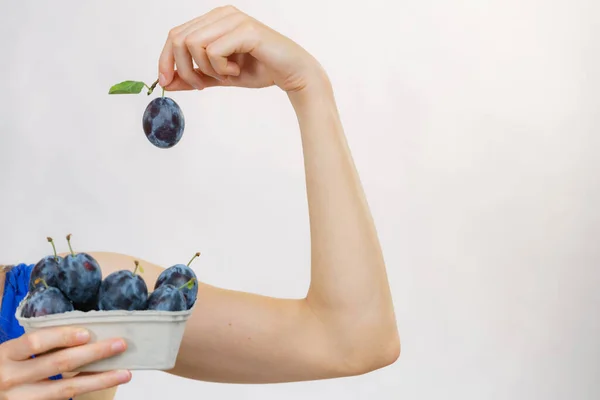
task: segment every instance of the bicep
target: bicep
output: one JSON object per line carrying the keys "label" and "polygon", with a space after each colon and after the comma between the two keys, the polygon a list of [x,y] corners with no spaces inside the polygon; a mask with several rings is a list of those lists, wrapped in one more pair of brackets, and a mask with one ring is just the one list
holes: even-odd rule
{"label": "bicep", "polygon": [[[175,368],[170,373],[191,379],[229,383],[268,383],[322,379],[346,375],[340,370],[338,352],[334,335],[328,332],[304,299],[282,299],[223,289],[199,282],[197,301],[192,315],[188,321]],[[112,253],[91,253],[101,266],[104,276],[133,264],[133,257]],[[163,268],[140,259],[140,263],[144,268],[143,276],[150,292]]]}

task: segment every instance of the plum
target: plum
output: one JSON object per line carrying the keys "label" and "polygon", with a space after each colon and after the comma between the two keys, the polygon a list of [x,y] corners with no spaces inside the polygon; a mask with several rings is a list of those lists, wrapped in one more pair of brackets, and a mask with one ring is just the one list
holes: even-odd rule
{"label": "plum", "polygon": [[135,261],[135,268],[133,272],[128,270],[122,270],[111,273],[102,281],[99,292],[98,299],[98,309],[103,311],[114,310],[125,310],[130,311],[146,309],[148,294],[147,286],[142,277],[136,274],[138,269],[143,272],[138,261]]}
{"label": "plum", "polygon": [[[185,120],[181,109],[177,103],[172,99],[164,96],[165,90],[163,86],[162,91],[162,97],[152,100],[147,106],[143,114],[142,121],[143,129],[147,138],[154,146],[164,149],[170,148],[176,145],[182,138],[185,126]],[[151,95],[159,83],[158,78],[150,87],[142,81],[132,80],[126,80],[111,86],[108,93],[111,95],[130,94],[139,94],[144,87],[148,88],[147,95]]]}
{"label": "plum", "polygon": [[165,149],[173,147],[181,140],[185,126],[185,120],[181,109],[175,101],[167,97],[160,97],[152,100],[145,109],[142,120],[143,124],[143,129],[148,140],[157,147]]}
{"label": "plum", "polygon": [[[163,285],[171,285],[177,288],[180,288],[185,298],[187,309],[190,309],[194,304],[197,298],[198,286],[196,275],[190,267],[190,265],[195,258],[200,256],[199,252],[194,255],[187,265],[179,264],[174,265],[164,270],[157,279],[154,290],[156,290]],[[193,280],[191,285],[186,285],[192,280]]]}
{"label": "plum", "polygon": [[[22,317],[26,318],[39,317],[46,315],[57,314],[74,311],[74,306],[64,294],[57,287],[48,286],[46,280],[39,278],[35,280],[36,289],[29,293],[22,311]],[[44,286],[37,286],[40,282]]]}
{"label": "plum", "polygon": [[98,294],[102,280],[102,273],[99,265],[93,257],[85,253],[81,253],[75,254],[72,249],[70,241],[71,236],[69,233],[67,240],[71,254],[67,255],[62,261],[60,266],[60,270],[58,275],[59,279],[57,286],[73,304],[77,310],[86,311],[92,310],[96,308]]}
{"label": "plum", "polygon": [[51,243],[54,251],[54,255],[48,256],[43,258],[39,261],[36,264],[31,270],[29,284],[29,292],[33,292],[38,287],[43,286],[38,279],[41,278],[46,282],[48,286],[57,287],[59,280],[60,265],[63,259],[57,255],[56,248],[52,238],[48,237],[47,239],[49,243]]}
{"label": "plum", "polygon": [[168,311],[182,311],[187,309],[186,299],[181,290],[181,289],[169,284],[164,284],[152,292],[148,299],[148,303],[147,310]]}

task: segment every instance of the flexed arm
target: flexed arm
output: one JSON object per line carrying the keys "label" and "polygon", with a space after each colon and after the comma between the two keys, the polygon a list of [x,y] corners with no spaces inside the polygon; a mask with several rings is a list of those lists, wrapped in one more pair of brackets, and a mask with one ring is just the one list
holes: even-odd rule
{"label": "flexed arm", "polygon": [[[232,7],[225,7],[214,10],[171,31],[160,59],[160,83],[168,90],[189,90],[223,86],[237,86],[253,88],[276,85],[286,92],[298,118],[304,154],[312,251],[310,288],[305,298],[296,300],[280,299],[222,289],[200,283],[197,307],[188,323],[177,364],[172,373],[194,379],[222,382],[261,383],[322,379],[360,374],[388,365],[398,359],[400,347],[393,306],[382,253],[367,202],[347,144],[329,80],[318,62],[296,43]],[[107,271],[132,262],[128,256],[106,253],[91,253]],[[151,286],[162,269],[144,261],[146,278]]]}

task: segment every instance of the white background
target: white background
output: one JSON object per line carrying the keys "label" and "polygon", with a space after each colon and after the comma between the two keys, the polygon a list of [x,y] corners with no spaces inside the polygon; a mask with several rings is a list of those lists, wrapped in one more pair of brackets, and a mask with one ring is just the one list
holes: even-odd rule
{"label": "white background", "polygon": [[[135,373],[133,381],[121,389],[116,399],[146,398],[153,399],[596,399],[600,397],[600,249],[599,114],[600,71],[598,1],[473,0],[439,1],[253,1],[234,2],[238,7],[301,43],[323,63],[334,83],[344,126],[376,220],[389,270],[403,346],[402,358],[390,367],[365,376],[330,381],[263,386],[223,385],[188,381],[157,372]],[[51,251],[44,237],[54,236],[65,251],[64,235],[72,232],[75,249],[121,251],[165,265],[186,261],[198,250],[204,254],[194,267],[203,281],[224,287],[286,297],[304,296],[309,281],[309,238],[301,148],[295,116],[280,90],[217,89],[173,95],[186,114],[187,126],[183,140],[174,150],[158,150],[149,144],[142,133],[141,115],[149,99],[145,96],[107,96],[109,86],[124,79],[154,80],[158,56],[169,29],[223,4],[215,1],[42,2],[1,0],[0,19],[0,226],[1,262],[34,262]]]}

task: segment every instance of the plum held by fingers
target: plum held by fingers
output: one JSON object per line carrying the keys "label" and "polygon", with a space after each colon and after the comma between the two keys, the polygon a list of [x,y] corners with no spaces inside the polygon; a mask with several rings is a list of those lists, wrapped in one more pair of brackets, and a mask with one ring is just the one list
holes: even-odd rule
{"label": "plum held by fingers", "polygon": [[[182,111],[180,107],[173,99],[164,96],[164,89],[163,87],[162,96],[154,99],[147,106],[142,117],[142,124],[143,130],[148,141],[158,148],[167,149],[174,147],[182,139],[185,127],[185,119]],[[139,94],[144,87],[148,88],[148,95],[152,94],[158,83],[156,80],[150,87],[143,82],[127,80],[112,86],[109,91],[109,94]]]}
{"label": "plum held by fingers", "polygon": [[147,107],[143,115],[143,128],[147,138],[151,143],[157,147],[166,149],[175,146],[182,138],[185,125],[184,116],[179,106],[171,98],[165,97],[160,97],[151,101]]}

